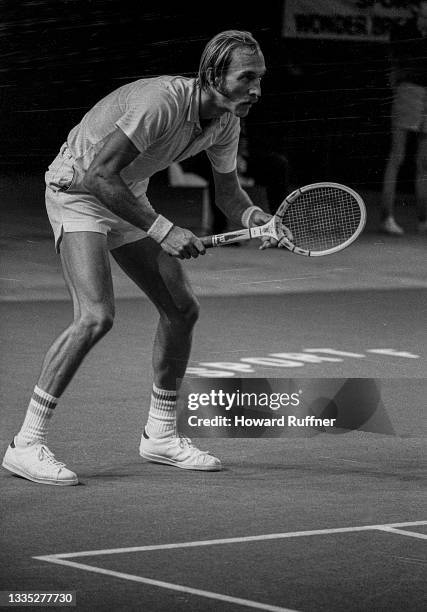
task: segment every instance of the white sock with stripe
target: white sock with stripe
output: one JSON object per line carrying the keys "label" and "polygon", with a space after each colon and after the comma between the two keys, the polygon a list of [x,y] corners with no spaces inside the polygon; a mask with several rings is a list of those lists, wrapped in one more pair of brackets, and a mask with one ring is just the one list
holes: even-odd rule
{"label": "white sock with stripe", "polygon": [[52,416],[57,403],[58,399],[45,392],[36,385],[29,404],[25,418],[21,429],[15,438],[15,443],[19,446],[27,446],[36,442],[46,443],[47,430],[49,422]]}
{"label": "white sock with stripe", "polygon": [[177,394],[176,390],[166,390],[158,388],[153,382],[152,393],[148,418],[145,430],[149,437],[162,438],[176,435],[176,412]]}

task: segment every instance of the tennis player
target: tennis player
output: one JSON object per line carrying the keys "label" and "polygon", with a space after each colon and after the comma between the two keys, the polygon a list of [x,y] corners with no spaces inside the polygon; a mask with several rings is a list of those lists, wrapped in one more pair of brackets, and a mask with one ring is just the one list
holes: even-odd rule
{"label": "tennis player", "polygon": [[394,236],[404,235],[404,230],[396,221],[394,215],[396,188],[399,172],[407,153],[407,145],[410,134],[416,134],[415,175],[415,188],[418,222],[417,229],[419,233],[427,234],[427,64],[426,60],[427,50],[427,1],[418,2],[413,19],[393,30],[391,38],[392,64],[391,79],[394,91],[392,110],[392,143],[383,179],[382,196],[382,217],[379,229],[384,233]]}
{"label": "tennis player", "polygon": [[[149,178],[169,165],[205,150],[211,162],[215,182],[216,202],[232,221],[246,227],[265,224],[271,216],[255,206],[240,186],[236,172],[236,159],[241,117],[245,117],[261,95],[260,83],[266,69],[260,46],[249,32],[225,31],[215,36],[204,49],[197,78],[169,76],[137,80],[112,92],[94,106],[72,130],[46,174],[46,204],[65,278],[74,306],[74,319],[48,350],[21,428],[6,451],[2,465],[13,473],[36,482],[54,485],[73,485],[78,483],[77,475],[56,458],[47,445],[48,427],[59,399],[88,352],[113,327],[114,301],[109,251],[124,271],[150,299],[159,312],[159,319],[153,350],[153,384],[148,419],[141,437],[140,454],[145,459],[186,469],[213,471],[222,469],[220,459],[198,449],[189,439],[179,436],[176,426],[177,381],[184,376],[190,353],[193,328],[198,317],[199,306],[179,260],[195,258],[206,253],[203,244],[191,231],[177,226],[154,210],[146,195]],[[271,242],[265,242],[262,247],[274,246]]]}

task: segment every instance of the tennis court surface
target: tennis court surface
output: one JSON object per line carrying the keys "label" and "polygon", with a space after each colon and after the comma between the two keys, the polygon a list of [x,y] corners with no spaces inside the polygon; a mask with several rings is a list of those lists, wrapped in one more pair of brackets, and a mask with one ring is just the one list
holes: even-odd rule
{"label": "tennis court surface", "polygon": [[[329,611],[425,611],[427,603],[425,577],[427,528],[426,497],[426,239],[411,232],[399,241],[378,235],[369,227],[360,240],[342,254],[316,260],[276,251],[258,252],[255,245],[213,250],[203,258],[185,263],[202,306],[189,372],[189,377],[331,379],[361,378],[379,381],[384,430],[362,428],[337,435],[320,432],[278,438],[200,439],[197,443],[222,458],[223,472],[199,473],[143,462],[138,455],[139,432],[147,414],[151,381],[150,356],[156,315],[150,303],[114,268],[117,308],[116,326],[94,349],[59,403],[48,444],[78,474],[82,483],[76,487],[57,488],[37,485],[2,471],[0,477],[2,514],[1,591],[75,591],[78,610],[211,611],[264,610]],[[3,211],[1,329],[2,409],[0,439],[4,450],[20,424],[46,348],[71,317],[71,309],[43,214],[24,207],[15,181],[14,198],[4,183],[1,195],[9,194]]]}

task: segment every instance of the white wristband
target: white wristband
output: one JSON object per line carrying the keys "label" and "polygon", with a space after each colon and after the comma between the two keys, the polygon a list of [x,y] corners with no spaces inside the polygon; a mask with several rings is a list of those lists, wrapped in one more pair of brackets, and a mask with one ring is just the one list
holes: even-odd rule
{"label": "white wristband", "polygon": [[155,221],[150,227],[147,232],[148,236],[149,236],[160,244],[163,240],[171,230],[173,226],[173,223],[161,215],[159,214]]}
{"label": "white wristband", "polygon": [[243,227],[248,228],[249,226],[249,221],[250,217],[255,210],[264,211],[259,207],[254,205],[249,207],[243,212],[241,219],[241,222]]}

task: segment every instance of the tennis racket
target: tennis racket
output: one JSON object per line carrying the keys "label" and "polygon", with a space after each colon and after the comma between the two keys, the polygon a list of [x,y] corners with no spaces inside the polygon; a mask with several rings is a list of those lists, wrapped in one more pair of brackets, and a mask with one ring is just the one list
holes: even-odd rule
{"label": "tennis racket", "polygon": [[276,239],[279,247],[284,247],[296,254],[307,256],[322,256],[337,252],[349,246],[363,231],[366,221],[366,208],[360,195],[348,187],[337,183],[325,182],[307,185],[296,190],[286,197],[273,217],[264,225],[201,238],[205,247],[216,247],[239,241],[255,238],[268,237]]}

